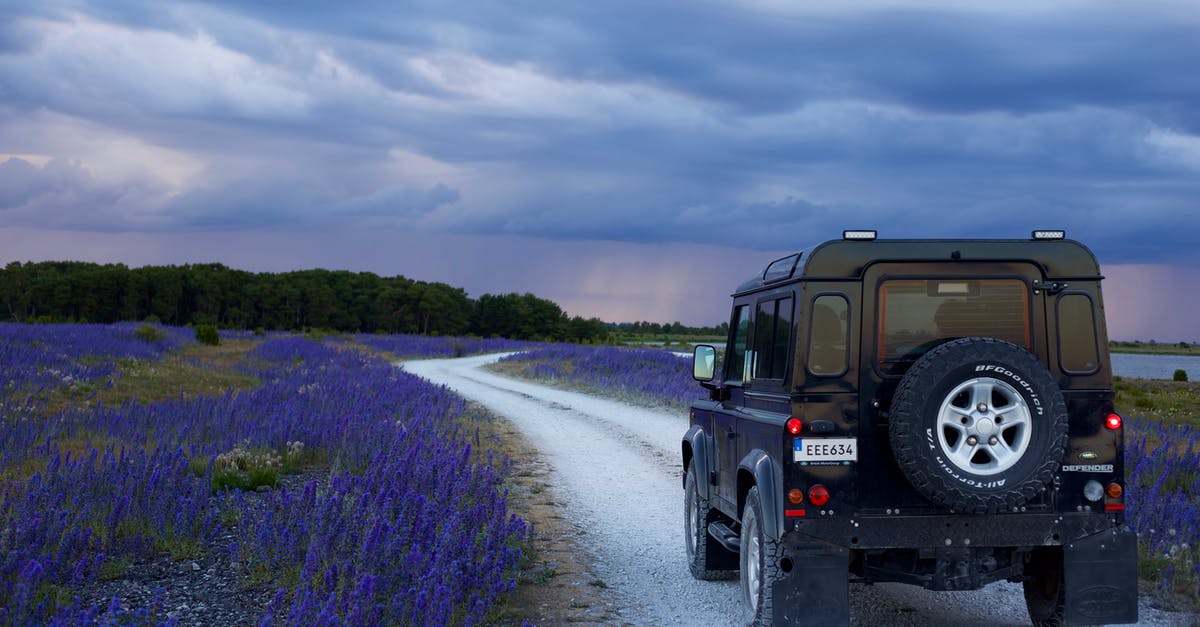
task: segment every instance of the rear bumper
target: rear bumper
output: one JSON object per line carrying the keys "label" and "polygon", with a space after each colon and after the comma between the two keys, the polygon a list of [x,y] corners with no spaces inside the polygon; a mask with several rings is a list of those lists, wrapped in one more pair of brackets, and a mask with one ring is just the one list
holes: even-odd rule
{"label": "rear bumper", "polygon": [[[1114,528],[1067,542],[1062,545],[1062,590],[1066,624],[1120,624],[1137,622],[1137,539],[1135,533]],[[812,540],[790,532],[784,538],[786,567],[782,568],[783,576],[774,583],[773,623],[781,625],[819,625],[823,627],[850,624],[848,568],[852,552],[846,548]],[[936,589],[974,589],[985,583],[977,569],[981,562],[973,561],[988,550],[983,547],[964,549],[941,547],[935,551],[946,556],[959,552],[971,562],[975,572],[958,582],[971,585],[927,586]],[[1033,576],[1027,572],[1022,576],[1022,564],[1017,561],[995,571],[991,575],[1010,575],[1017,578]],[[914,577],[906,583],[921,585],[919,578]],[[939,577],[926,577],[928,583]],[[1057,571],[1057,563],[1050,567]],[[943,582],[952,580],[942,577]]]}
{"label": "rear bumper", "polygon": [[796,533],[816,541],[855,550],[887,549],[900,547],[917,549],[926,548],[1030,547],[1062,545],[1122,526],[1123,516],[1119,514],[1079,513],[1003,513],[988,515],[869,516],[838,518],[788,518],[783,527],[785,534]]}

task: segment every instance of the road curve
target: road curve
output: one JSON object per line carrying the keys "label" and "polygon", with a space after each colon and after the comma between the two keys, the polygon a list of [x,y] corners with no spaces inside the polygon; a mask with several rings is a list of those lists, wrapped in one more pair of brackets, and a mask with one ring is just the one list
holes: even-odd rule
{"label": "road curve", "polygon": [[[577,527],[586,530],[579,539],[618,606],[619,623],[642,625],[740,625],[742,608],[736,581],[704,582],[691,578],[684,557],[680,439],[687,426],[686,417],[501,376],[481,368],[500,359],[496,354],[455,359],[407,361],[400,364],[405,370],[441,385],[507,419],[526,436],[553,469],[547,480]],[[933,592],[902,584],[855,585],[851,587],[852,625],[1029,625],[1020,586],[1002,581],[977,591]],[[1196,618],[1156,611],[1143,603],[1141,625],[1180,625]]]}

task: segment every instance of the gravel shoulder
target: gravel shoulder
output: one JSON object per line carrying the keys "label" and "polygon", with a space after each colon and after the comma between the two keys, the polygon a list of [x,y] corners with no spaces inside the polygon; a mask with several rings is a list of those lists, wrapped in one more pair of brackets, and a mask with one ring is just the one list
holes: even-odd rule
{"label": "gravel shoulder", "polygon": [[[661,625],[741,625],[741,604],[736,581],[704,582],[691,578],[683,554],[681,437],[686,428],[686,417],[493,374],[481,368],[500,359],[495,355],[402,362],[403,369],[449,388],[510,422],[536,450],[537,457],[550,468],[543,478],[578,534],[578,544],[596,574],[605,584],[604,595],[611,606],[597,622],[608,624]],[[1028,625],[1020,585],[1000,582],[976,591],[934,592],[900,584],[856,585],[851,586],[852,625]],[[1140,613],[1143,625],[1197,625],[1197,616],[1158,611],[1143,601]]]}

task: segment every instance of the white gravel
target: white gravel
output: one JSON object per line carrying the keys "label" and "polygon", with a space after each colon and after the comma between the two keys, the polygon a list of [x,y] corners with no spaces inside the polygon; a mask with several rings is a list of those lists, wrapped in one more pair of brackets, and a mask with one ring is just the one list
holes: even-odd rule
{"label": "white gravel", "polygon": [[[449,388],[512,422],[541,453],[553,471],[547,480],[576,526],[598,572],[616,601],[621,622],[639,625],[740,625],[741,605],[736,581],[705,582],[692,579],[684,559],[680,442],[687,425],[685,415],[664,412],[500,376],[480,368],[499,359],[499,354],[474,357],[403,362],[403,369]],[[901,584],[855,585],[851,587],[852,625],[1029,625],[1020,586],[1000,581],[977,591],[935,592]],[[1143,599],[1140,625],[1196,625],[1198,618],[1151,609]]]}

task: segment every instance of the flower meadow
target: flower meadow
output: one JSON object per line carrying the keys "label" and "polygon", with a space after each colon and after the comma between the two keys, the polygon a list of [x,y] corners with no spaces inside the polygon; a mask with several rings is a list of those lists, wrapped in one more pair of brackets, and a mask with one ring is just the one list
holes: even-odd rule
{"label": "flower meadow", "polygon": [[655,406],[665,406],[684,411],[694,399],[704,397],[705,393],[692,378],[691,359],[672,352],[658,349],[628,348],[566,344],[548,344],[502,358],[499,362],[522,366],[526,375],[536,379],[563,384]]}
{"label": "flower meadow", "polygon": [[[1127,522],[1139,535],[1141,571],[1144,577],[1155,581],[1161,596],[1200,599],[1200,429],[1190,424],[1165,424],[1134,416],[1126,420]],[[522,369],[518,371],[532,378],[577,387],[649,405],[667,406],[685,411],[692,399],[703,395],[703,391],[692,378],[690,358],[659,350],[567,345],[547,345],[501,359]]]}
{"label": "flower meadow", "polygon": [[1159,592],[1166,596],[1175,593],[1189,597],[1200,604],[1200,429],[1192,425],[1180,424],[1170,425],[1137,418],[1126,420],[1127,429],[1125,456],[1127,474],[1128,507],[1125,520],[1139,533],[1140,569],[1145,574],[1155,574],[1158,578]]}
{"label": "flower meadow", "polygon": [[148,340],[137,337],[141,323],[93,324],[54,324],[32,325],[0,323],[0,412],[11,412],[32,409],[45,392],[60,388],[103,385],[116,373],[120,360],[156,360],[165,353],[195,341],[192,330],[154,325],[156,339]]}
{"label": "flower meadow", "polygon": [[471,338],[409,335],[381,335],[357,334],[348,337],[353,341],[378,351],[390,353],[398,357],[426,358],[441,357],[459,357],[470,354],[517,351],[540,345],[535,342],[494,338]]}
{"label": "flower meadow", "polygon": [[[464,400],[364,353],[295,336],[271,336],[250,352],[239,366],[265,383],[255,389],[220,395],[72,409],[51,414],[3,410],[0,419],[0,624],[160,624],[173,620],[161,603],[129,608],[116,598],[88,604],[77,593],[86,584],[118,577],[133,563],[163,556],[188,560],[212,551],[227,551],[247,586],[269,586],[275,593],[258,621],[264,625],[479,624],[509,590],[531,530],[509,512],[502,483],[509,463],[473,450],[457,426],[467,410]],[[134,335],[111,338],[111,326],[55,325],[46,328],[4,325],[3,369],[26,368],[4,392],[57,385],[23,360],[49,355],[56,369],[114,358],[153,359],[170,349],[170,340],[148,352]],[[265,493],[235,489],[245,474],[246,486],[276,485]],[[279,474],[299,471],[307,481],[280,484]],[[81,379],[113,376],[113,370],[76,371]],[[169,330],[167,337],[186,336],[185,330]]]}

